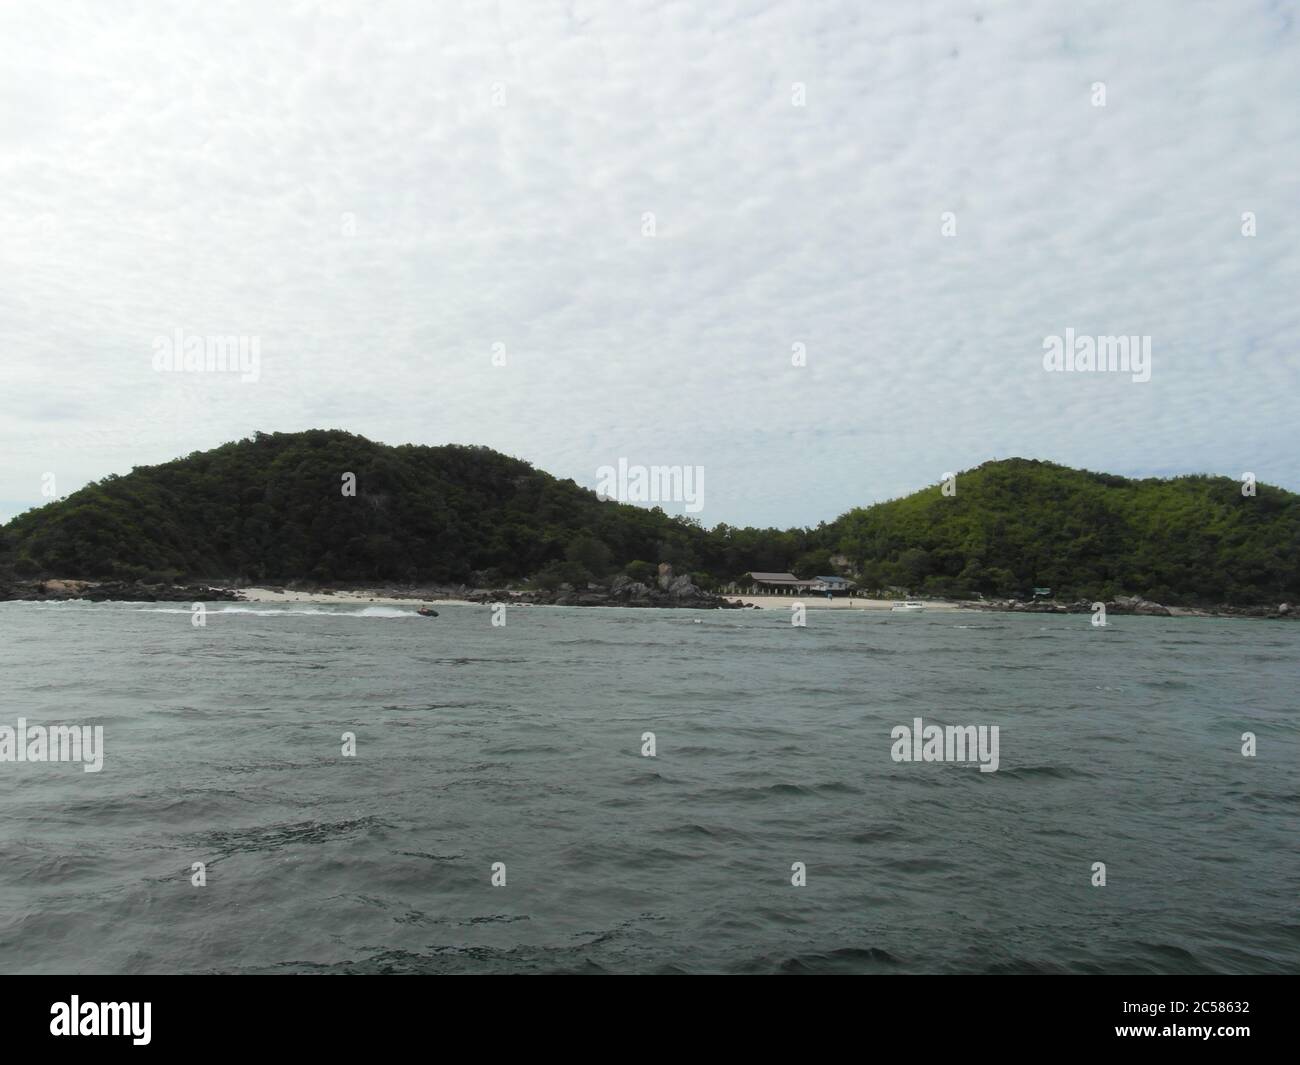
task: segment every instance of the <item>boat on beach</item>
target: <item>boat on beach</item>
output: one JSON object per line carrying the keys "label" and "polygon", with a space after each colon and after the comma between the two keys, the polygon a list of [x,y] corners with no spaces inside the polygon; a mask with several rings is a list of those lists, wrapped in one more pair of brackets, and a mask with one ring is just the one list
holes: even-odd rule
{"label": "boat on beach", "polygon": [[895,603],[891,608],[891,612],[918,612],[925,610],[925,603],[918,601],[909,601],[899,603]]}

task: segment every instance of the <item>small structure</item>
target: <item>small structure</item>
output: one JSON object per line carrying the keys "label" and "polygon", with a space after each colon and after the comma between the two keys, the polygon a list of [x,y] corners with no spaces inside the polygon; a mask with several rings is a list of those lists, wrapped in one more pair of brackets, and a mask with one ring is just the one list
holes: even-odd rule
{"label": "small structure", "polygon": [[801,580],[791,573],[759,572],[745,573],[743,579],[750,582],[749,594],[796,595],[810,590],[812,582]]}
{"label": "small structure", "polygon": [[796,595],[810,593],[847,595],[855,583],[839,576],[817,576],[809,580],[799,579],[793,573],[749,572],[744,575],[740,583],[750,582],[749,594]]}

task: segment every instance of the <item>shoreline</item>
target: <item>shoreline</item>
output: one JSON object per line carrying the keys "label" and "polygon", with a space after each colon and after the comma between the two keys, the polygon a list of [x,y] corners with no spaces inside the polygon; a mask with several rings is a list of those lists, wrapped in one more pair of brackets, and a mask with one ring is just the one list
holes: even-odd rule
{"label": "shoreline", "polygon": [[[30,580],[0,585],[0,601],[224,602],[269,605],[317,605],[415,607],[426,604],[477,606],[499,603],[520,606],[595,606],[643,609],[763,609],[785,612],[798,602],[806,609],[889,613],[904,600],[857,596],[849,597],[758,595],[704,592],[692,585],[685,597],[633,584],[624,576],[609,588],[552,592],[459,586],[403,586],[390,584],[367,588],[292,588],[281,585],[234,586],[223,582],[165,585],[109,580],[54,579]],[[1300,614],[1291,604],[1207,607],[1167,606],[1137,597],[1119,597],[1104,603],[1107,612],[1116,616],[1153,616],[1173,618],[1296,620]],[[1088,615],[1095,605],[1085,600],[965,600],[912,598],[930,612],[949,613],[959,611],[1061,615]],[[627,594],[634,589],[641,589],[635,597]]]}
{"label": "shoreline", "polygon": [[390,590],[368,589],[362,590],[306,591],[266,587],[245,587],[224,589],[239,594],[242,602],[262,604],[287,604],[342,605],[409,606],[413,608],[426,603],[435,603],[455,605],[479,605],[468,599],[451,596],[428,594],[423,595],[394,593]]}
{"label": "shoreline", "polygon": [[[830,599],[814,596],[772,596],[719,593],[721,598],[750,607],[765,609],[787,609],[795,603],[802,603],[806,609],[823,609],[892,612],[892,607],[904,601],[898,600],[840,596]],[[917,600],[912,601],[923,602],[926,610],[949,611],[967,608],[963,604],[952,600]]]}

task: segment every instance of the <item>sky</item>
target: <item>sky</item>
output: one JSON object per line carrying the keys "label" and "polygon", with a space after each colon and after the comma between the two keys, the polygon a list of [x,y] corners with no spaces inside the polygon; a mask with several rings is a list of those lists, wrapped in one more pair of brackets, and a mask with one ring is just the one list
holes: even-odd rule
{"label": "sky", "polygon": [[[484,444],[595,489],[602,466],[698,467],[704,524],[809,526],[996,458],[1023,456],[1138,477],[1212,472],[1300,489],[1300,55],[1295,2],[1124,2],[578,2],[45,3],[0,6],[0,516],[5,518],[99,478],[262,432],[338,427],[387,443]],[[1150,375],[1044,368],[1046,343],[1070,335],[1149,337]],[[257,355],[257,374],[156,369],[174,338],[240,336]]]}

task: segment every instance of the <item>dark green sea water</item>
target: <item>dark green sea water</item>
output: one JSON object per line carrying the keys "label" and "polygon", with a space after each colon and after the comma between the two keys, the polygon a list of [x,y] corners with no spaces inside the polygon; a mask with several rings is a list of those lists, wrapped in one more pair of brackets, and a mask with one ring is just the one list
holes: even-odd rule
{"label": "dark green sea water", "polygon": [[[389,608],[219,606],[196,629],[184,605],[0,603],[1,723],[103,725],[106,761],[98,774],[72,764],[0,762],[0,971],[29,973],[304,972],[1294,972],[1300,970],[1300,716],[1300,624],[1118,617],[1096,630],[1088,617],[933,612],[920,616],[809,611],[807,628],[791,627],[788,613],[516,608],[494,629],[487,607],[445,607],[432,622]],[[927,723],[999,725],[1001,768],[891,761],[890,730],[919,716]],[[791,863],[807,863],[807,886],[791,886]],[[191,863],[206,862],[207,886],[191,886]],[[1242,757],[1244,731],[1258,735],[1258,756]],[[342,733],[356,733],[356,757],[341,756]],[[656,733],[657,757],[640,755],[645,731]],[[491,886],[492,863],[506,863],[506,886]],[[1107,886],[1091,886],[1095,861],[1107,864]]]}

